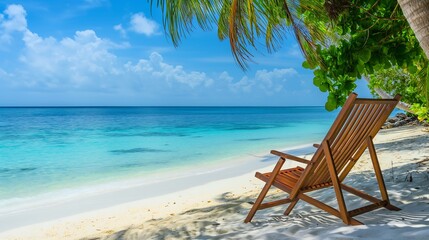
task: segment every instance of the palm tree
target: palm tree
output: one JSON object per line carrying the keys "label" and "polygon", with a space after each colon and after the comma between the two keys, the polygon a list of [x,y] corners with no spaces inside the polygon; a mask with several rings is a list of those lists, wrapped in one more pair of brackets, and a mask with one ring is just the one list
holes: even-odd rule
{"label": "palm tree", "polygon": [[[426,57],[429,58],[429,0],[398,0],[398,2],[403,12],[403,13],[415,35],[418,40],[421,47],[425,53]],[[426,78],[426,96],[428,103],[429,107],[429,69]]]}
{"label": "palm tree", "polygon": [[319,0],[148,0],[151,6],[157,5],[162,10],[164,28],[175,46],[179,44],[182,38],[187,36],[197,26],[204,30],[210,30],[216,25],[218,36],[221,40],[229,39],[232,53],[241,68],[246,69],[253,56],[251,49],[255,50],[258,42],[263,41],[269,52],[277,50],[281,46],[282,40],[288,36],[288,31],[293,33],[304,55],[309,63],[316,63],[317,59],[316,50],[316,43],[323,44],[327,38],[325,26],[322,21],[308,21],[309,18],[321,20],[325,19],[329,22],[323,7],[323,1]]}
{"label": "palm tree", "polygon": [[427,58],[429,58],[429,0],[398,0],[398,2],[403,12],[403,13],[420,44],[420,45],[425,53]]}

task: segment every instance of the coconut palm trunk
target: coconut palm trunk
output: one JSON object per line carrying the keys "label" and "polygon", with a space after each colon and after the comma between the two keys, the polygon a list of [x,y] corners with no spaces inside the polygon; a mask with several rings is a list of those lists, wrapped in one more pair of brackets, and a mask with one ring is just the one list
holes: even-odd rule
{"label": "coconut palm trunk", "polygon": [[427,57],[429,58],[429,0],[397,0],[402,10],[404,15],[411,27]]}
{"label": "coconut palm trunk", "polygon": [[[402,10],[404,15],[418,40],[420,45],[425,53],[426,56],[429,60],[429,0],[397,0]],[[426,90],[427,106],[429,106],[429,69],[426,78],[426,84],[425,88]]]}
{"label": "coconut palm trunk", "polygon": [[[394,97],[382,89],[380,88],[374,88],[374,90],[380,98],[385,99],[391,99]],[[398,107],[397,108],[410,113],[413,114],[415,114],[415,112],[410,109],[410,104],[401,101],[399,102],[398,103],[396,107]],[[368,76],[364,76],[364,78],[369,84],[370,82],[370,77]]]}

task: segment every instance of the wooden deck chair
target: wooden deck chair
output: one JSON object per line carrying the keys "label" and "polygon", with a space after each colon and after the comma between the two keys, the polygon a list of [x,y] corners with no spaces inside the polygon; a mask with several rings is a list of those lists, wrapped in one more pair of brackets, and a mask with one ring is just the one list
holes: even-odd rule
{"label": "wooden deck chair", "polygon": [[[345,224],[352,225],[358,225],[363,224],[352,217],[383,207],[396,211],[401,210],[390,203],[374,146],[373,139],[401,98],[398,94],[394,99],[359,99],[356,94],[352,92],[321,144],[313,145],[318,148],[310,161],[295,156],[272,150],[271,153],[280,157],[272,172],[264,173],[257,172],[255,176],[266,183],[244,222],[247,223],[251,221],[257,210],[263,209],[283,204],[290,203],[283,214],[287,216],[300,199],[342,219]],[[375,174],[381,194],[381,200],[342,183],[345,178],[362,155],[365,149],[369,150]],[[323,189],[333,186],[338,203],[338,210],[307,195],[307,192]],[[343,190],[369,201],[373,204],[348,211],[343,197]],[[288,198],[266,203],[261,203],[272,185],[288,193]],[[286,159],[308,164],[305,168],[299,167],[281,170]]]}

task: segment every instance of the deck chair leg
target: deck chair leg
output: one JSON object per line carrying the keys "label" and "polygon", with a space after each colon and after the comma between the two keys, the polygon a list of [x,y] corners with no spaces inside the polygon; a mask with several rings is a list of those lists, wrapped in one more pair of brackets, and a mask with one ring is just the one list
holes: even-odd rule
{"label": "deck chair leg", "polygon": [[297,197],[296,199],[291,202],[286,210],[285,209],[284,215],[286,216],[290,214],[290,213],[293,209],[299,200]]}
{"label": "deck chair leg", "polygon": [[323,149],[326,157],[326,161],[335,192],[338,203],[339,210],[341,218],[345,224],[350,225],[350,218],[348,214],[343,195],[340,185],[337,172],[334,163],[333,158],[328,141],[323,142]]}
{"label": "deck chair leg", "polygon": [[367,142],[367,144],[370,155],[374,169],[377,180],[382,198],[382,200],[387,202],[387,205],[384,207],[390,210],[398,211],[402,209],[397,207],[390,204],[390,201],[388,195],[383,177],[374,145],[371,137],[368,137]]}
{"label": "deck chair leg", "polygon": [[256,200],[243,223],[247,223],[250,222],[259,208],[262,203],[262,202],[270,188],[279,172],[285,161],[285,159],[284,158],[280,158],[277,163],[272,173],[270,178],[266,183]]}
{"label": "deck chair leg", "polygon": [[[328,205],[306,195],[302,193],[301,193],[297,196],[304,201],[317,207],[333,215],[342,219],[341,212],[336,209],[335,209]],[[363,223],[357,220],[352,217],[348,218],[350,219],[349,225],[363,225]]]}

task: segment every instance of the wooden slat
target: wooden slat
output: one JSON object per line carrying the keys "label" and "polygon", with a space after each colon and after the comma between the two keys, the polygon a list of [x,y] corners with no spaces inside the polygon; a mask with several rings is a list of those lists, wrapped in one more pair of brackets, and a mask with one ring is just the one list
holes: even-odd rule
{"label": "wooden slat", "polygon": [[282,157],[286,159],[288,159],[299,162],[307,164],[311,163],[310,162],[309,160],[305,159],[292,155],[281,152],[275,150],[271,150],[271,154],[278,155],[276,156]]}
{"label": "wooden slat", "polygon": [[[272,185],[284,191],[289,192],[290,192],[292,188],[288,186],[283,183],[277,182],[279,181],[274,181]],[[255,177],[265,182],[266,182],[270,179],[267,176],[258,172],[255,175]]]}
{"label": "wooden slat", "polygon": [[354,102],[357,104],[373,104],[375,102],[387,104],[395,104],[396,106],[398,100],[386,99],[371,99],[359,98]]}
{"label": "wooden slat", "polygon": [[[352,135],[355,135],[357,131],[356,130],[358,126],[362,120],[365,116],[366,115],[362,114],[367,112],[367,106],[362,106],[357,113],[359,113],[355,116],[351,116],[349,120],[352,121],[351,126],[352,126],[351,130],[351,134],[345,141],[339,142],[337,140],[337,145],[341,144],[343,144],[338,147],[339,146],[332,146],[331,149],[333,152],[333,158],[335,159],[336,167],[337,172],[340,172],[341,161],[346,161],[347,159],[346,153],[348,148],[349,148],[350,141],[354,141],[354,136]],[[326,179],[329,175],[329,173],[326,169],[324,173],[325,177],[322,181],[326,181]]]}
{"label": "wooden slat", "polygon": [[292,174],[292,175],[298,179],[301,177],[302,173],[302,171],[294,171],[290,173]]}
{"label": "wooden slat", "polygon": [[259,206],[258,210],[260,210],[276,206],[288,203],[292,202],[291,201],[291,199],[287,198],[285,199],[283,199],[269,202],[265,203],[263,203]]}
{"label": "wooden slat", "polygon": [[[341,215],[339,211],[335,209],[328,205],[321,202],[302,193],[300,193],[301,194],[298,194],[299,199],[300,199],[317,207],[337,217],[341,218]],[[364,224],[351,217],[350,218],[350,225],[362,225]]]}
{"label": "wooden slat", "polygon": [[[351,111],[349,118],[346,124],[349,124],[351,120],[354,120],[353,123],[352,135],[356,133],[355,129],[358,125],[360,120],[364,118],[364,116],[362,113],[363,111],[363,113],[367,112],[367,106],[358,106],[353,109],[356,111]],[[318,168],[315,172],[316,178],[309,184],[307,185],[312,185],[316,184],[320,182],[325,182],[329,180],[329,172],[327,167],[326,164],[322,164],[319,170]],[[353,117],[357,116],[356,117],[355,119],[351,119],[350,116]],[[337,156],[334,156],[337,162]],[[346,143],[345,145],[344,143],[344,147],[347,147]],[[331,139],[331,141],[332,141],[336,139]]]}
{"label": "wooden slat", "polygon": [[342,126],[348,117],[349,114],[352,110],[356,100],[357,96],[356,94],[350,94],[350,95],[347,100],[333,124],[331,128],[328,132],[324,140],[331,140],[332,136],[336,136],[340,130]]}
{"label": "wooden slat", "polygon": [[324,188],[330,187],[332,186],[332,182],[326,182],[328,183],[323,183],[319,184],[306,187],[302,188],[303,193],[304,192],[307,192],[317,190]]}
{"label": "wooden slat", "polygon": [[[331,135],[335,135],[338,130],[339,126],[341,126],[343,122],[347,117],[350,112],[355,101],[357,97],[357,93],[351,93],[346,101],[344,105],[327,134],[324,140],[329,139]],[[294,199],[298,193],[303,183],[307,181],[307,178],[311,177],[310,174],[311,173],[314,166],[312,165],[308,165],[311,167],[307,167],[304,172],[302,176],[297,183],[295,189],[292,190],[290,198]],[[320,161],[322,159],[319,159],[323,152],[322,148],[318,148],[311,161],[313,163],[315,163],[317,159],[318,160]]]}
{"label": "wooden slat", "polygon": [[344,131],[342,131],[348,133],[346,134],[341,134],[340,138],[336,139],[335,138],[333,144],[332,142],[332,147],[335,148],[339,141],[343,139],[341,138],[345,138],[348,139],[349,135],[347,134],[354,131],[350,131],[350,128],[355,128],[355,124],[356,125],[354,122],[350,122],[354,119],[359,118],[360,115],[361,117],[361,113],[365,108],[365,106],[363,105],[355,105],[353,109],[348,118],[348,121],[344,124],[345,126],[343,127]]}
{"label": "wooden slat", "polygon": [[[344,190],[349,192],[355,195],[371,202],[376,203],[383,201],[381,200],[376,198],[362,191],[356,189],[347,185],[343,184],[341,184],[341,188]],[[389,200],[387,198],[386,202],[386,206],[385,204],[384,207],[390,210],[398,211],[401,210],[401,209],[395,206],[391,205]]]}
{"label": "wooden slat", "polygon": [[[362,121],[360,128],[356,129],[357,134],[353,136],[354,142],[348,144],[350,145],[346,153],[349,158],[353,158],[353,156],[359,147],[360,146],[365,143],[365,139],[369,133],[370,133],[373,126],[373,123],[378,116],[378,112],[381,111],[380,106],[376,105],[374,109],[373,107],[370,112],[366,115],[366,119],[363,123]],[[342,173],[347,169],[346,167],[347,163],[343,163],[345,164],[340,167],[342,168],[342,172],[340,172],[340,176],[339,178],[341,182],[344,179],[343,176],[346,176]]]}
{"label": "wooden slat", "polygon": [[381,201],[379,202],[355,209],[348,212],[349,216],[352,217],[368,212],[372,211],[379,208],[383,207],[387,205],[387,202],[385,201]]}
{"label": "wooden slat", "polygon": [[314,178],[311,178],[302,185],[304,186],[311,186],[315,184],[317,182],[321,182],[323,177],[323,170],[326,169],[327,169],[326,166],[324,158],[324,154],[319,157],[321,158],[317,160],[317,163],[314,163],[314,166],[311,173],[313,177]]}
{"label": "wooden slat", "polygon": [[[343,154],[347,157],[347,160],[351,158],[356,151],[357,148],[364,143],[366,136],[370,133],[371,129],[371,124],[375,117],[377,117],[377,110],[379,110],[378,106],[372,106],[372,108],[368,108],[368,110],[365,114],[362,121],[359,122],[359,126],[354,131],[356,132],[349,138],[352,140],[347,143],[347,148],[345,149]],[[341,173],[346,165],[348,163],[346,162],[341,162],[343,163],[339,163],[339,167],[337,169],[338,172]],[[340,181],[344,180],[340,176]]]}
{"label": "wooden slat", "polygon": [[296,181],[292,179],[290,179],[287,175],[283,175],[279,174],[276,178],[275,181],[278,182],[282,183],[286,185],[290,188],[293,188],[295,185]]}
{"label": "wooden slat", "polygon": [[[360,137],[361,134],[363,134],[360,128],[362,128],[362,125],[365,124],[370,115],[372,110],[373,110],[371,105],[369,106],[363,106],[364,111],[360,113],[360,114],[357,118],[353,119],[354,123],[353,129],[351,133],[348,137],[348,139],[344,144],[344,145],[341,150],[336,152],[336,154],[342,154],[344,157],[345,155],[344,160],[346,160],[350,159],[351,151],[353,151],[353,148],[356,143]],[[339,170],[337,166],[337,171],[342,170],[342,166],[341,166]],[[342,163],[338,162],[338,165],[343,165]]]}
{"label": "wooden slat", "polygon": [[359,105],[355,105],[354,110],[350,115],[348,120],[343,128],[343,129],[339,137],[334,140],[336,141],[331,144],[334,158],[337,164],[337,171],[339,171],[338,166],[340,166],[342,161],[346,161],[347,156],[344,155],[346,154],[342,154],[347,147],[349,142],[354,139],[351,137],[356,131],[354,130],[358,127],[359,119],[361,116],[362,111],[365,109],[365,106]]}
{"label": "wooden slat", "polygon": [[382,201],[381,200],[367,194],[362,191],[356,189],[347,185],[343,184],[341,184],[341,188],[346,191],[351,193],[364,199],[374,203],[378,202]]}
{"label": "wooden slat", "polygon": [[290,176],[289,177],[294,179],[296,183],[297,181],[301,175],[302,174],[298,174],[297,171],[288,171],[286,172],[281,172],[281,174],[286,175]]}
{"label": "wooden slat", "polygon": [[[384,123],[387,118],[388,114],[390,114],[390,113],[392,109],[389,109],[389,106],[384,106],[383,111],[379,112],[378,118],[379,116],[378,123],[374,123],[374,124],[373,128],[369,129],[365,134],[366,137],[370,136],[374,134],[374,129],[378,132],[379,129],[376,128],[379,128]],[[354,146],[358,149],[351,158],[355,159],[359,159],[367,147],[366,141],[362,140],[360,147],[356,146]],[[340,173],[340,180],[342,181],[348,174],[355,164],[357,162],[354,162],[350,164]]]}

